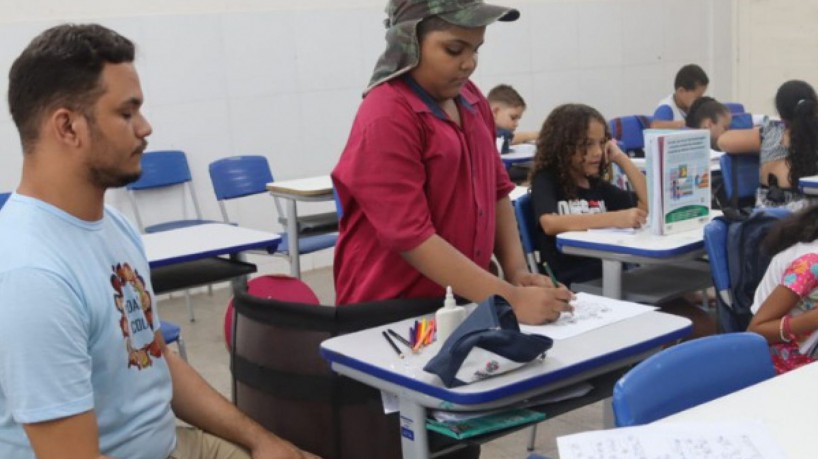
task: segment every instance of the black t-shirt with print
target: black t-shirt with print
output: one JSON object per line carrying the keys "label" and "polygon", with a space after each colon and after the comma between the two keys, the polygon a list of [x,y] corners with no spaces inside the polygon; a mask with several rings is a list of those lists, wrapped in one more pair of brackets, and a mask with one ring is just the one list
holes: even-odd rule
{"label": "black t-shirt with print", "polygon": [[[541,169],[534,177],[531,184],[531,195],[533,211],[537,222],[543,214],[586,214],[627,209],[637,206],[637,198],[635,193],[623,190],[603,180],[590,178],[590,189],[577,188],[578,199],[566,200],[555,172]],[[535,237],[535,243],[542,259],[548,263],[559,281],[570,287],[572,282],[582,282],[601,277],[601,261],[595,258],[565,255],[556,248],[556,237],[546,235],[538,224],[539,230]],[[541,273],[545,270],[541,267]]]}

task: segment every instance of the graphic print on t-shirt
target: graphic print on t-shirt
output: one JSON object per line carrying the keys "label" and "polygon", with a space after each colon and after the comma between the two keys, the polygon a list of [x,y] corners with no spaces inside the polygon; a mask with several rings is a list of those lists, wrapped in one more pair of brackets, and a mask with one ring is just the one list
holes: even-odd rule
{"label": "graphic print on t-shirt", "polygon": [[558,215],[570,215],[591,214],[602,213],[606,212],[605,200],[594,200],[577,199],[568,201],[562,200],[557,203]]}
{"label": "graphic print on t-shirt", "polygon": [[155,330],[151,296],[145,286],[144,278],[127,263],[122,263],[112,266],[111,284],[114,290],[114,304],[121,315],[120,324],[128,354],[128,367],[135,366],[140,370],[152,365],[152,357],[161,358],[161,350],[155,338]]}

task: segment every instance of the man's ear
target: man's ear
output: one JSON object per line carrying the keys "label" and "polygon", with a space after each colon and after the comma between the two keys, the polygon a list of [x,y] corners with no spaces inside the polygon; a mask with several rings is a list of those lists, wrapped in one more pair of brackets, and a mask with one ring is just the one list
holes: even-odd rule
{"label": "man's ear", "polygon": [[85,117],[78,112],[70,110],[66,108],[59,108],[53,112],[47,121],[48,125],[47,130],[51,131],[56,141],[65,145],[74,147],[78,147],[82,145],[84,136],[88,129],[88,123]]}
{"label": "man's ear", "polygon": [[502,108],[503,107],[499,104],[492,104],[491,106],[492,116],[496,118]]}

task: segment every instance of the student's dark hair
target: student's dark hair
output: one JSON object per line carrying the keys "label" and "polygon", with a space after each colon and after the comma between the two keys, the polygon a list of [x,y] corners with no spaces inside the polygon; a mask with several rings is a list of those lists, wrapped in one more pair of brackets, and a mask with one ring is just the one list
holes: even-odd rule
{"label": "student's dark hair", "polygon": [[800,242],[808,243],[818,239],[818,204],[814,204],[795,213],[781,220],[772,227],[763,242],[763,248],[767,254],[771,257],[779,253]]}
{"label": "student's dark hair", "polygon": [[790,142],[789,151],[786,161],[789,168],[789,182],[795,186],[801,177],[818,174],[818,98],[814,89],[806,82],[799,80],[790,80],[781,85],[778,90],[775,98],[776,108],[780,116],[788,126],[790,134]]}
{"label": "student's dark hair", "polygon": [[490,90],[487,96],[487,100],[491,103],[501,103],[514,108],[521,107],[525,110],[526,104],[522,97],[512,86],[504,84],[500,84]]}
{"label": "student's dark hair", "polygon": [[689,64],[684,66],[677,72],[674,83],[674,89],[683,88],[687,90],[692,90],[701,85],[708,85],[709,81],[708,77],[704,70],[699,66],[695,64]]}
{"label": "student's dark hair", "polygon": [[711,97],[704,96],[695,100],[691,105],[688,111],[685,121],[687,127],[697,129],[701,127],[703,121],[710,120],[715,123],[720,115],[726,116],[730,114],[730,110],[724,105]]}
{"label": "student's dark hair", "polygon": [[91,118],[93,105],[104,90],[98,83],[105,64],[115,64],[134,61],[134,46],[131,41],[115,32],[97,24],[78,25],[74,24],[65,24],[48,29],[33,39],[12,65],[9,74],[8,103],[11,114],[19,132],[24,152],[30,151],[37,140],[39,127],[43,115],[52,110],[63,107],[82,112]]}
{"label": "student's dark hair", "polygon": [[441,31],[448,30],[456,26],[453,24],[435,15],[424,18],[417,26],[417,35],[418,43],[421,43],[428,33],[435,31]]}
{"label": "student's dark hair", "polygon": [[[588,131],[591,120],[599,122],[604,126],[606,140],[611,138],[608,124],[604,118],[595,108],[582,104],[566,104],[557,107],[550,113],[544,122],[537,140],[537,149],[529,176],[530,181],[539,171],[546,170],[553,171],[556,175],[561,188],[567,199],[577,199],[577,186],[571,174],[571,163],[574,156],[580,149],[584,148],[588,140]],[[603,154],[600,166],[600,176],[604,178],[610,175],[610,165]],[[597,181],[598,177],[589,177]]]}

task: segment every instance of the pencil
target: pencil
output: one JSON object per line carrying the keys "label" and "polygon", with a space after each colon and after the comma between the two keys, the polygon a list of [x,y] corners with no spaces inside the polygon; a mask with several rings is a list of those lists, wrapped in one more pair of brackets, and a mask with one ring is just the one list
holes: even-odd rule
{"label": "pencil", "polygon": [[412,346],[410,342],[393,330],[388,328],[387,332],[393,337],[399,341],[410,349],[412,348]]}
{"label": "pencil", "polygon": [[555,276],[548,263],[546,262],[541,263],[544,267],[553,284],[554,287],[557,288],[559,287],[559,284]]}
{"label": "pencil", "polygon": [[425,330],[423,335],[419,338],[412,350],[413,352],[417,352],[425,343],[432,329],[431,325]]}
{"label": "pencil", "polygon": [[399,358],[403,359],[404,355],[390,337],[385,331],[381,331],[384,337],[390,345],[395,351],[398,354]]}

